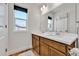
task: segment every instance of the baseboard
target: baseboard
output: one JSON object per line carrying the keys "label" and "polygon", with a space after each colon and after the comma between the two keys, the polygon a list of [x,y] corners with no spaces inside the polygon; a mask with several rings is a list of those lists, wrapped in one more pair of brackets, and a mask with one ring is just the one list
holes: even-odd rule
{"label": "baseboard", "polygon": [[6,52],[7,56],[9,56],[16,53],[23,51],[30,49],[32,48],[21,47],[23,48],[10,49],[8,49],[7,54]]}
{"label": "baseboard", "polygon": [[28,48],[30,49],[25,49],[20,51],[16,51],[15,53],[8,55],[11,56],[17,56],[22,53],[32,49],[33,48]]}

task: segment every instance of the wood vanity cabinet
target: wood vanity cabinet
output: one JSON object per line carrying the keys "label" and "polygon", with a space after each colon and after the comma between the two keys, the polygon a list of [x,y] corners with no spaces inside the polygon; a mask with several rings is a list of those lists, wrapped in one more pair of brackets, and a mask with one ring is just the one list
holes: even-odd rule
{"label": "wood vanity cabinet", "polygon": [[32,34],[32,42],[33,50],[37,52],[39,54],[37,55],[44,56],[64,56],[69,55],[68,51],[72,48],[76,47],[75,46],[75,42],[74,42],[70,45],[65,44],[52,40],[50,40],[50,39],[39,36]]}

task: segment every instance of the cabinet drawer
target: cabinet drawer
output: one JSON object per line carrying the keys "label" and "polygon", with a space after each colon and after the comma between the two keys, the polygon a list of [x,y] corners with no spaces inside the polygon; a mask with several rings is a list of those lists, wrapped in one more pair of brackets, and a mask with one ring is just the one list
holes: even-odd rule
{"label": "cabinet drawer", "polygon": [[64,53],[66,52],[65,45],[55,41],[48,39],[41,37],[40,41],[45,43],[52,47],[53,47],[60,51]]}
{"label": "cabinet drawer", "polygon": [[53,48],[50,47],[49,49],[50,53],[50,56],[64,56],[66,55],[62,53]]}
{"label": "cabinet drawer", "polygon": [[39,36],[32,34],[32,37],[39,40]]}

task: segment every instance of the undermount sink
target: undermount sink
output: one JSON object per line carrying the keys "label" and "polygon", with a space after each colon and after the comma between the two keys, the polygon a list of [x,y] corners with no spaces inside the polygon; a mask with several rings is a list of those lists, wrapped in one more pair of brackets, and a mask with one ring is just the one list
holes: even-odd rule
{"label": "undermount sink", "polygon": [[46,33],[42,33],[49,36],[60,35],[60,33],[58,32],[44,32]]}

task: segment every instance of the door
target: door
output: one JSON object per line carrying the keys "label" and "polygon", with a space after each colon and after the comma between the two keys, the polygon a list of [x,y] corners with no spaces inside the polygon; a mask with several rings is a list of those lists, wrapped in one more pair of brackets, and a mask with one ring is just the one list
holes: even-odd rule
{"label": "door", "polygon": [[[79,3],[76,4],[76,10],[75,8],[76,12],[75,12],[77,16],[76,17],[76,26],[78,37],[78,39],[79,39]],[[78,41],[77,39],[77,42],[76,47],[79,48],[79,40]]]}
{"label": "door", "polygon": [[8,31],[7,27],[8,23],[8,17],[7,12],[8,14],[8,5],[4,3],[0,3],[0,55],[6,55],[6,53],[8,45]]}

